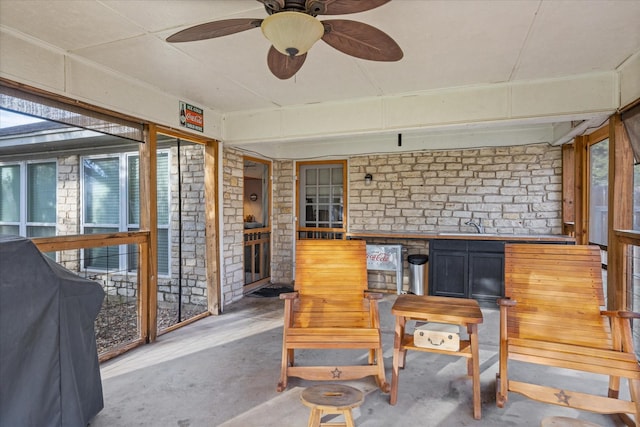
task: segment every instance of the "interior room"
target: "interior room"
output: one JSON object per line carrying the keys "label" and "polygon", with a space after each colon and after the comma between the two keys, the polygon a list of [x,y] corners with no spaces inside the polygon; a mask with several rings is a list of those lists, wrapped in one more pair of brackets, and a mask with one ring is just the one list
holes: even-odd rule
{"label": "interior room", "polygon": [[[452,1],[430,0],[165,0],[0,0],[0,254],[17,265],[0,260],[1,340],[0,425],[292,426],[339,420],[359,426],[638,426],[640,332],[640,171],[640,0],[503,0]],[[42,330],[37,322],[47,318],[29,311],[27,290],[42,296],[41,283],[17,284],[26,261],[14,256],[16,244],[45,264],[67,271],[79,283],[99,284],[104,296],[93,323],[96,342],[78,353],[92,378],[99,374],[102,390],[84,407],[82,388],[45,381],[35,393],[20,373],[43,372],[43,359],[23,357],[38,338],[64,349],[66,335],[23,334],[20,347],[16,331]],[[317,409],[344,392],[354,399],[331,415]],[[49,414],[51,399],[60,400],[62,409]],[[49,403],[18,404],[29,396]],[[532,323],[544,337],[527,336]],[[559,311],[537,319],[550,305]],[[42,304],[49,316],[57,305]]]}

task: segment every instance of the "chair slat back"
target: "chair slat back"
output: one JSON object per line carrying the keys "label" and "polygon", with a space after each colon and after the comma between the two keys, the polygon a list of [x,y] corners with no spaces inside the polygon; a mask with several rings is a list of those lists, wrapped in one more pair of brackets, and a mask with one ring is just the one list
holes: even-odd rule
{"label": "chair slat back", "polygon": [[611,336],[610,325],[600,313],[604,305],[604,298],[600,250],[598,246],[539,244],[505,244],[505,296],[517,302],[516,306],[509,309],[507,323],[509,337],[572,344],[596,348],[611,348]]}
{"label": "chair slat back", "polygon": [[294,307],[294,326],[305,327],[368,327],[370,323],[369,305],[364,296],[364,291],[368,288],[366,262],[366,242],[361,240],[298,240],[296,250],[295,290],[299,292],[299,298]]}

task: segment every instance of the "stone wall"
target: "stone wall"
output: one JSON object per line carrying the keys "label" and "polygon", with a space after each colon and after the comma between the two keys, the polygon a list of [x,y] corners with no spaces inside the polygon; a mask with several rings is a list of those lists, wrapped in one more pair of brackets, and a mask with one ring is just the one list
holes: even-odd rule
{"label": "stone wall", "polygon": [[271,279],[272,283],[290,284],[293,280],[293,242],[295,238],[295,225],[294,221],[295,209],[294,202],[295,186],[294,161],[274,161],[273,166],[273,203],[272,248],[272,258]]}
{"label": "stone wall", "polygon": [[[481,219],[486,232],[504,234],[561,234],[562,174],[561,148],[542,144],[534,145],[448,151],[439,151],[352,157],[349,162],[349,231],[462,232],[475,232],[474,228],[464,224],[472,219],[475,223]],[[373,174],[373,182],[367,186],[363,180],[366,173]]]}
{"label": "stone wall", "polygon": [[[171,194],[171,246],[171,279],[158,277],[158,303],[174,303],[178,301],[179,288],[178,283],[182,282],[182,303],[207,307],[207,282],[205,261],[206,257],[204,186],[204,145],[180,145],[180,168],[181,198],[178,197],[178,159],[176,147],[171,148],[170,160]],[[179,214],[181,214],[182,240],[179,234],[180,222]],[[177,204],[181,202],[181,213]],[[180,261],[182,269],[180,278]]]}
{"label": "stone wall", "polygon": [[[69,155],[69,156],[57,158],[57,217],[56,234],[62,236],[79,234],[80,226],[80,186],[79,155]],[[72,271],[77,271],[79,268],[80,250],[73,251],[61,251],[58,260],[62,264]]]}
{"label": "stone wall", "polygon": [[[180,199],[178,195],[178,159],[176,147],[171,148],[170,160],[171,194],[171,218],[170,223],[171,249],[171,277],[158,275],[158,305],[175,304],[178,300],[180,262],[178,249],[180,245],[178,203],[182,202],[182,304],[207,307],[207,285],[205,259],[205,248],[204,161],[204,147],[200,145],[181,145],[181,163],[180,170],[182,187]],[[57,195],[57,235],[74,235],[81,234],[80,155],[70,155],[56,157],[58,174]],[[135,273],[114,273],[88,272],[94,278],[101,281],[109,294],[128,298],[137,297],[137,277]],[[80,250],[59,252],[57,261],[72,271],[80,271]]]}
{"label": "stone wall", "polygon": [[222,236],[223,266],[222,284],[223,300],[225,305],[241,298],[243,294],[244,278],[244,225],[243,214],[244,210],[243,197],[244,165],[243,152],[226,146],[223,150],[223,182],[221,186],[223,195],[223,204],[221,211],[223,222]]}
{"label": "stone wall", "polygon": [[[552,147],[547,144],[532,145],[444,151],[427,151],[408,153],[356,156],[349,158],[348,219],[349,231],[416,232],[476,232],[464,222],[481,220],[486,232],[504,234],[561,234],[562,167],[560,147]],[[272,283],[291,283],[293,278],[294,205],[295,186],[293,161],[275,161],[274,165],[273,200],[274,213],[273,232]],[[428,242],[422,240],[370,239],[371,243],[402,244],[405,262],[404,285],[406,289],[408,270],[406,255],[418,253],[428,254]],[[369,272],[370,288],[395,289],[395,274],[391,272]],[[373,174],[373,181],[369,186],[364,183],[365,173]]]}

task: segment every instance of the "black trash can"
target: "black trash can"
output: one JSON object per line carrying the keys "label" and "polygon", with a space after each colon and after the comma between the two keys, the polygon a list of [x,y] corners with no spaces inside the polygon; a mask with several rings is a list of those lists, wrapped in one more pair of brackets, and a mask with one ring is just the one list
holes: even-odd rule
{"label": "black trash can", "polygon": [[420,254],[408,255],[409,271],[409,293],[412,293],[416,295],[424,295],[425,285],[427,277],[428,255]]}

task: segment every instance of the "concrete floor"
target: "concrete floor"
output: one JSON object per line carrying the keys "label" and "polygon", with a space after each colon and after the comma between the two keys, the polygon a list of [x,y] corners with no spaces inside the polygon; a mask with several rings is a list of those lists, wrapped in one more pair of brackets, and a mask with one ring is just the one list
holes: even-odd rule
{"label": "concrete floor", "polygon": [[[223,315],[207,318],[160,337],[155,343],[138,348],[103,364],[101,368],[105,407],[90,423],[90,427],[141,426],[213,427],[290,427],[306,425],[310,410],[299,400],[301,389],[315,383],[292,378],[287,389],[281,393],[275,392],[280,370],[283,302],[277,298],[248,297],[228,307]],[[482,420],[472,418],[471,381],[466,376],[466,359],[429,353],[408,352],[405,370],[400,371],[398,403],[394,407],[388,403],[389,395],[380,392],[372,377],[344,383],[361,389],[366,395],[365,403],[353,412],[358,427],[391,426],[415,427],[500,426],[539,426],[543,418],[551,416],[573,417],[605,427],[623,426],[617,418],[534,402],[512,392],[505,408],[497,408],[495,402],[495,375],[498,369],[498,310],[483,307],[484,321],[479,327],[482,404]],[[555,380],[558,387],[569,387],[577,381],[605,395],[608,387],[607,378],[522,366],[519,370],[529,377],[544,377]],[[396,295],[386,295],[380,305],[385,362],[388,382],[391,378],[394,320],[390,310]],[[299,364],[311,363],[315,360],[351,360],[355,357],[367,358],[364,354],[349,352],[306,351],[295,354]],[[622,392],[626,395],[626,381]],[[515,373],[518,366],[510,368]]]}

